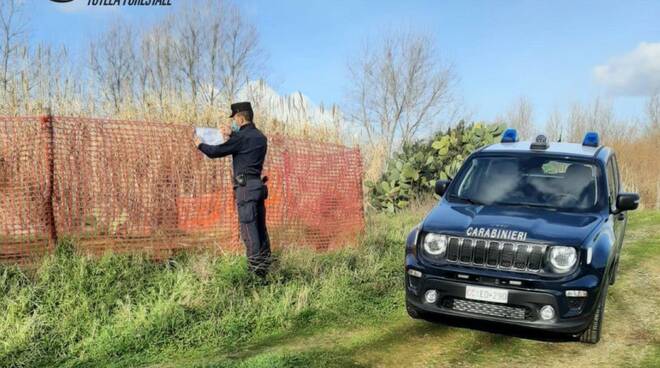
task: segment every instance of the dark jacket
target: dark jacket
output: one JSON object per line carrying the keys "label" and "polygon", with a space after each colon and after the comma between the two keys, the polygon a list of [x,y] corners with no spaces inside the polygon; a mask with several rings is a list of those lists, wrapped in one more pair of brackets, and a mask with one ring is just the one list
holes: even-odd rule
{"label": "dark jacket", "polygon": [[231,154],[233,158],[233,168],[234,176],[241,174],[259,176],[261,176],[267,150],[267,138],[253,123],[249,123],[242,126],[238,132],[232,133],[227,141],[219,145],[210,145],[202,143],[197,148],[210,158],[217,158],[226,156]]}

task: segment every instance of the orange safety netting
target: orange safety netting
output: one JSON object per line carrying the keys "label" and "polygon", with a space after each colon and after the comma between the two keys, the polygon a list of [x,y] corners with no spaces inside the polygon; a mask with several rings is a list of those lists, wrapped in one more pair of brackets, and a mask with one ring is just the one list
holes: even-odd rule
{"label": "orange safety netting", "polygon": [[[231,176],[231,158],[209,160],[192,145],[193,129],[189,126],[163,123],[56,117],[0,117],[0,260],[20,260],[52,250],[57,239],[72,239],[78,248],[90,253],[136,250],[165,255],[176,249],[201,248],[236,251],[241,249]],[[337,145],[271,135],[264,174],[268,176],[269,197],[266,201],[267,221],[273,246],[310,246],[316,249],[336,248],[346,244],[364,229],[362,189],[362,164],[359,150]]]}

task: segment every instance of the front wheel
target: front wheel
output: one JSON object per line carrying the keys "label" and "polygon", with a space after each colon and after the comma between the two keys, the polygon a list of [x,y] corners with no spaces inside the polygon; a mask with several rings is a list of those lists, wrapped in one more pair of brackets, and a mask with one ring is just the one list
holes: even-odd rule
{"label": "front wheel", "polygon": [[595,344],[599,342],[601,337],[604,314],[606,301],[607,291],[607,285],[606,285],[598,305],[592,321],[587,329],[579,335],[579,340],[584,343]]}

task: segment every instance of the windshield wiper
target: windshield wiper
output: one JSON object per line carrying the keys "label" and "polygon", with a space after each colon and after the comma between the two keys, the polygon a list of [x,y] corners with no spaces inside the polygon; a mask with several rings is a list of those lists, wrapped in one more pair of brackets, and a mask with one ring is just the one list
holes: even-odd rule
{"label": "windshield wiper", "polygon": [[453,199],[456,199],[464,201],[474,205],[484,205],[484,203],[478,201],[471,198],[454,195],[450,195],[449,197]]}
{"label": "windshield wiper", "polygon": [[519,203],[499,202],[497,202],[493,203],[497,205],[514,206],[530,207],[537,208],[541,208],[553,210],[558,210],[554,207],[550,206],[541,204],[531,203],[523,203],[525,202]]}

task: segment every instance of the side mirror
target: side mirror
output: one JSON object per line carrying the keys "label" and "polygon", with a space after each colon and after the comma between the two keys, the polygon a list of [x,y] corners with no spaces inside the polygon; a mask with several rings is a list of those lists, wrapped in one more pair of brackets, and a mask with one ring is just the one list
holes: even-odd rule
{"label": "side mirror", "polygon": [[444,194],[450,182],[449,180],[437,180],[435,184],[435,193],[441,196]]}
{"label": "side mirror", "polygon": [[618,194],[616,200],[616,204],[617,212],[621,212],[626,211],[638,209],[640,198],[639,194],[635,193],[629,193],[623,192]]}

